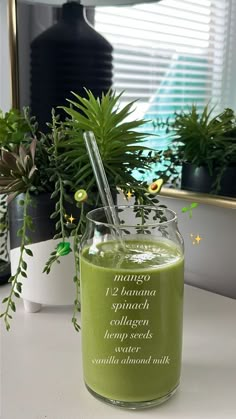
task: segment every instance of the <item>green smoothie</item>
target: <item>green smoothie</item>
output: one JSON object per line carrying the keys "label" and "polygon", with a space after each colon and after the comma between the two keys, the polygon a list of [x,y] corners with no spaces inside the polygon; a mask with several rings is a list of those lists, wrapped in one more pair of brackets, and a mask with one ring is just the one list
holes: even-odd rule
{"label": "green smoothie", "polygon": [[109,241],[84,249],[80,256],[81,264],[82,341],[83,363],[85,384],[94,392],[108,399],[126,402],[139,402],[155,400],[166,396],[177,387],[180,379],[182,336],[183,280],[184,261],[180,248],[167,239],[156,241],[141,238],[141,240],[125,240],[126,246],[125,252],[121,250],[118,243],[114,241]]}

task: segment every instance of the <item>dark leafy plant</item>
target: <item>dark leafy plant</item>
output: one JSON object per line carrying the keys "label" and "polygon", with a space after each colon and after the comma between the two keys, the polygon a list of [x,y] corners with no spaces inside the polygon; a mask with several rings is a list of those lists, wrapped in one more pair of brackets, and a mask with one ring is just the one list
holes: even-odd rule
{"label": "dark leafy plant", "polygon": [[[31,234],[33,234],[33,221],[29,214],[29,207],[33,205],[35,196],[43,192],[49,192],[55,203],[55,209],[49,216],[55,223],[55,239],[59,239],[45,266],[44,272],[48,274],[53,267],[53,263],[60,263],[61,258],[72,251],[74,256],[75,273],[74,280],[76,287],[76,292],[72,322],[77,331],[80,327],[77,321],[77,314],[79,310],[79,265],[78,244],[85,227],[85,215],[86,209],[83,200],[76,202],[73,197],[80,188],[85,192],[81,195],[87,197],[86,205],[97,206],[100,202],[93,174],[85,147],[82,135],[85,130],[92,130],[96,137],[111,187],[115,191],[117,187],[127,194],[131,191],[136,203],[142,204],[151,203],[158,204],[158,199],[153,195],[147,193],[148,185],[144,182],[140,183],[133,177],[133,169],[144,171],[149,168],[149,164],[155,161],[153,152],[142,143],[146,135],[137,130],[146,121],[130,119],[133,103],[129,104],[123,108],[118,107],[120,96],[110,91],[99,100],[95,98],[90,91],[86,91],[88,96],[84,98],[74,94],[76,100],[70,103],[71,107],[65,108],[68,118],[64,123],[52,110],[52,120],[48,125],[48,133],[38,132],[36,119],[29,117],[29,112],[25,111],[22,117],[17,113],[13,113],[19,128],[21,140],[18,136],[18,128],[14,129],[15,134],[11,138],[9,126],[9,145],[2,141],[0,164],[0,192],[6,194],[11,198],[23,192],[26,197],[18,203],[23,206],[24,219],[18,233],[21,238],[20,255],[16,272],[10,279],[12,286],[9,296],[4,299],[5,308],[1,316],[5,321],[6,327],[9,331],[12,314],[16,308],[14,299],[20,296],[23,279],[27,277],[27,264],[24,258],[24,254],[33,255],[29,247]],[[66,214],[66,206],[68,202],[74,204],[80,212],[79,220],[72,219],[69,223]],[[70,247],[69,237],[72,237],[72,244]],[[144,222],[147,214],[143,213]],[[9,118],[7,113],[5,125]]]}
{"label": "dark leafy plant", "polygon": [[198,166],[206,166],[210,174],[215,174],[215,180],[212,192],[215,193],[219,192],[222,175],[228,166],[232,165],[236,165],[236,117],[234,111],[228,108],[214,116],[214,107],[210,108],[208,104],[204,107],[203,112],[199,112],[195,104],[189,110],[175,113],[173,121],[169,119],[165,122],[154,121],[154,126],[159,128],[161,123],[166,129],[166,133],[170,133],[171,145],[163,152],[159,152],[159,160],[165,164],[164,170],[162,170],[162,175],[167,174],[168,179],[173,175],[175,176],[179,171],[175,169],[184,162],[188,162]]}
{"label": "dark leafy plant", "polygon": [[33,117],[32,119],[29,114],[29,109],[25,108],[22,115],[17,109],[13,109],[4,114],[1,110],[0,113],[0,147],[4,147],[6,149],[11,150],[16,145],[23,144],[25,140],[28,143],[28,137],[29,133],[34,134],[37,129],[37,125]]}
{"label": "dark leafy plant", "polygon": [[180,181],[180,168],[183,161],[181,157],[181,152],[176,144],[172,144],[174,145],[169,146],[164,150],[156,151],[156,161],[154,167],[154,172],[156,177],[163,179],[164,184],[169,184],[173,187],[179,187]]}

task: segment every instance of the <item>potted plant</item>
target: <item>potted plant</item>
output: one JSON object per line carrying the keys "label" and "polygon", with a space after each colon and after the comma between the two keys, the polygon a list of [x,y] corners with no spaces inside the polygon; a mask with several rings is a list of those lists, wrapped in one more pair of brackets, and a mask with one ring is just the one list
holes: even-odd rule
{"label": "potted plant", "polygon": [[[134,169],[144,171],[153,160],[152,152],[142,144],[145,134],[136,131],[145,121],[141,120],[126,121],[132,110],[133,102],[123,108],[119,107],[119,95],[109,91],[101,100],[95,98],[89,90],[86,98],[74,94],[75,100],[70,102],[70,107],[64,109],[70,117],[63,123],[52,111],[52,121],[48,126],[48,133],[38,132],[37,124],[34,118],[30,118],[27,109],[23,115],[24,127],[19,138],[10,137],[9,142],[5,141],[1,147],[0,172],[0,193],[8,194],[12,273],[10,294],[3,301],[4,309],[1,315],[9,331],[12,314],[16,309],[15,299],[21,296],[26,302],[26,307],[31,311],[37,311],[42,303],[62,304],[66,294],[65,304],[68,304],[67,296],[74,300],[74,310],[72,319],[75,329],[79,330],[77,315],[79,308],[78,244],[85,225],[85,214],[89,208],[101,205],[94,178],[83,140],[84,129],[94,131],[106,170],[110,186],[114,190],[118,187],[128,195],[132,194],[138,203],[158,202],[154,194],[148,194],[148,184],[137,182],[132,173]],[[54,299],[60,287],[59,302]],[[75,292],[75,298],[69,291]],[[66,255],[71,259],[62,258]]]}
{"label": "potted plant", "polygon": [[159,153],[159,160],[164,161],[166,166],[160,170],[159,174],[164,173],[169,178],[178,174],[178,166],[182,166],[181,189],[190,190],[195,192],[212,193],[222,195],[236,197],[236,117],[233,110],[228,108],[213,117],[214,107],[210,109],[207,104],[201,114],[195,104],[187,111],[177,112],[172,122],[168,121],[164,124],[170,133],[171,143],[167,150]]}

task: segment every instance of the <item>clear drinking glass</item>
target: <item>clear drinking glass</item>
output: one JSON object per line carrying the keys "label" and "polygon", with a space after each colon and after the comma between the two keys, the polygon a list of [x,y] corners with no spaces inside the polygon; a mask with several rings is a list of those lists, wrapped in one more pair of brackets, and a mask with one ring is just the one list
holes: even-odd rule
{"label": "clear drinking glass", "polygon": [[[134,409],[152,406],[162,403],[174,394],[179,384],[181,365],[184,262],[183,241],[177,226],[177,216],[171,209],[146,206],[117,206],[120,226],[108,225],[106,216],[107,208],[103,207],[87,213],[87,228],[81,244],[80,257],[81,275],[82,345],[84,380],[89,391],[96,397],[108,403],[122,407]],[[118,228],[125,246],[122,247],[117,234]]]}

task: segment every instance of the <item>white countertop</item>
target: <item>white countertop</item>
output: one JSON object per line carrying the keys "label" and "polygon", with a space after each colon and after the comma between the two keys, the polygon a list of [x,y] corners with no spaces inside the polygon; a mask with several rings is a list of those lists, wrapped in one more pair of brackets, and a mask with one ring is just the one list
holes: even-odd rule
{"label": "white countertop", "polygon": [[[71,322],[71,307],[44,307],[42,312],[35,314],[24,313],[22,304],[20,302],[12,323],[11,331],[7,333],[1,323],[0,346],[1,363],[0,392],[0,419],[128,419],[132,418],[145,419],[151,418],[168,419],[236,419],[236,301],[231,299],[192,287],[186,285],[185,292],[184,335],[183,362],[181,385],[175,396],[163,405],[152,409],[132,412],[106,405],[92,397],[85,388],[83,380],[80,345],[80,335],[74,332]],[[0,299],[7,293],[8,286],[0,287]]]}

